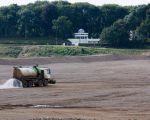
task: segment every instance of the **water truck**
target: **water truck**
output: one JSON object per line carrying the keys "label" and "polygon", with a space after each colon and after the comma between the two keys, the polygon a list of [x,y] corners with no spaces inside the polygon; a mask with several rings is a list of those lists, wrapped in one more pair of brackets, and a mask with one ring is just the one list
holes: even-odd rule
{"label": "water truck", "polygon": [[39,68],[37,64],[36,66],[30,67],[24,67],[22,66],[18,67],[14,67],[13,72],[13,78],[20,80],[22,82],[22,86],[25,88],[30,87],[37,87],[48,86],[48,84],[55,84],[56,82],[56,81],[52,79],[51,75],[51,71],[50,68],[40,67]]}

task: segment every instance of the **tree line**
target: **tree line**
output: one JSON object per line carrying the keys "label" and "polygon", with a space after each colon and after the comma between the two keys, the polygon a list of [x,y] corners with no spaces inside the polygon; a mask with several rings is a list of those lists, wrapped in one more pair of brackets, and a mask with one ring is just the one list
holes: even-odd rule
{"label": "tree line", "polygon": [[105,27],[100,35],[100,37],[102,41],[102,42],[107,43],[114,47],[141,47],[149,43],[150,41],[150,4],[148,5],[143,5],[135,7],[132,11],[122,19],[120,19],[116,21],[110,26],[106,28]]}
{"label": "tree line", "polygon": [[52,2],[44,1],[39,1],[26,5],[20,6],[16,4],[9,5],[11,6],[0,7],[0,38],[23,38],[27,39],[30,38],[57,37],[61,39],[65,40],[69,37],[72,37],[73,33],[78,31],[78,29],[83,28],[87,32],[88,32],[90,37],[95,38],[100,37],[102,42],[114,47],[119,47],[119,46],[123,47],[125,46],[145,43],[145,41],[149,40],[150,34],[150,5],[134,6],[128,6],[124,7],[117,5],[113,4],[100,6],[95,6],[88,3],[76,3],[72,4],[68,2],[64,1],[56,1]]}

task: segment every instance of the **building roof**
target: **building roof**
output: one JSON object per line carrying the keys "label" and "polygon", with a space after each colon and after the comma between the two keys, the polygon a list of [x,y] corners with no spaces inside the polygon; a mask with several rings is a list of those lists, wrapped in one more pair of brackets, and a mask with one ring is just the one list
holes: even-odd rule
{"label": "building roof", "polygon": [[80,29],[79,28],[78,33],[85,33],[85,30],[84,29]]}

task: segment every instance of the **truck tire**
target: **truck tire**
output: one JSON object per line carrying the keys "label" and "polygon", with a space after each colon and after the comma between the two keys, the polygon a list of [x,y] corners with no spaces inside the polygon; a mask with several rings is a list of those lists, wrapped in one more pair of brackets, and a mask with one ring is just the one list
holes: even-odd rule
{"label": "truck tire", "polygon": [[39,87],[38,83],[34,83],[35,88],[36,87]]}
{"label": "truck tire", "polygon": [[38,81],[38,86],[41,87],[43,86],[43,81],[41,80]]}
{"label": "truck tire", "polygon": [[32,81],[28,81],[28,87],[33,87],[33,82]]}
{"label": "truck tire", "polygon": [[50,81],[49,79],[49,84],[56,84],[56,80],[51,79]]}
{"label": "truck tire", "polygon": [[25,80],[22,81],[23,88],[27,88],[28,86],[28,82]]}
{"label": "truck tire", "polygon": [[43,82],[43,86],[48,86],[48,80],[44,80]]}

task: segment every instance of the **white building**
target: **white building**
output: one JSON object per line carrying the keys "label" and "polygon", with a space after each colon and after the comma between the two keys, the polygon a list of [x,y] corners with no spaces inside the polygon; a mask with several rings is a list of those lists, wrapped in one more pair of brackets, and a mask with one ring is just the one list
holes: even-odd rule
{"label": "white building", "polygon": [[80,44],[99,44],[97,43],[101,40],[99,39],[92,39],[94,38],[89,39],[88,37],[88,33],[85,33],[84,29],[79,29],[77,33],[74,33],[74,38],[72,39],[68,39],[71,43],[73,45],[78,46]]}

